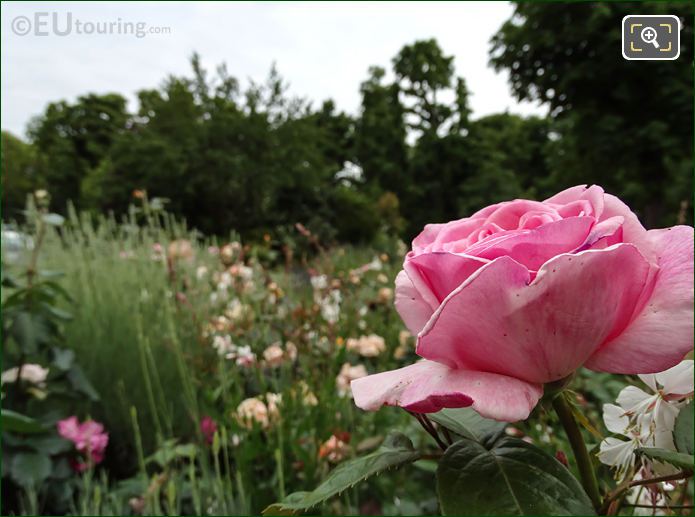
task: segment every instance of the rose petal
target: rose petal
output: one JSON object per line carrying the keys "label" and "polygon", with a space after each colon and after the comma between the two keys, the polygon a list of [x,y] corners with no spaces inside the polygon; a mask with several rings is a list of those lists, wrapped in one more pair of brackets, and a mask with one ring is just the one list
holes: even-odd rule
{"label": "rose petal", "polygon": [[561,205],[569,205],[577,201],[585,200],[589,202],[589,206],[592,208],[591,213],[584,214],[593,216],[597,219],[603,220],[608,216],[601,217],[604,211],[605,197],[606,195],[601,187],[593,184],[590,188],[585,185],[579,185],[567,189],[558,193],[543,202],[546,203]]}
{"label": "rose petal", "polygon": [[622,242],[622,226],[625,218],[621,216],[614,216],[598,223],[594,225],[585,242],[578,251],[589,249],[602,249],[615,244]]}
{"label": "rose petal", "polygon": [[543,212],[548,213],[551,217],[559,219],[558,215],[554,208],[542,202],[522,199],[501,203],[497,205],[495,210],[489,213],[482,211],[477,213],[472,217],[478,217],[485,212],[487,216],[485,222],[495,224],[506,230],[515,230],[519,228],[520,222],[524,215],[529,212]]}
{"label": "rose petal", "polygon": [[401,271],[397,276],[395,282],[395,307],[408,329],[413,335],[417,335],[423,328],[432,315],[434,311],[430,305],[417,290],[405,271]]}
{"label": "rose petal", "polygon": [[539,269],[548,260],[560,254],[576,250],[585,243],[595,221],[593,217],[572,217],[543,225],[533,229],[511,231],[498,233],[468,248],[466,254],[491,260],[503,256],[507,256],[524,265],[529,269],[534,271]]}
{"label": "rose petal", "polygon": [[471,407],[483,417],[509,422],[526,419],[542,395],[542,386],[497,374],[448,368],[442,364],[425,360],[403,368],[373,375],[352,381],[351,387],[356,405],[365,410],[375,411],[384,405],[399,406],[414,412],[425,413],[435,412],[447,407]]}
{"label": "rose petal", "polygon": [[418,337],[417,353],[422,357],[455,367],[499,373],[536,383],[544,383],[564,378],[578,368],[605,341],[621,332],[633,313],[649,271],[649,265],[633,245],[619,244],[603,250],[590,250],[575,254],[559,255],[542,266],[532,283],[527,268],[508,257],[500,257],[477,271],[442,303]]}
{"label": "rose petal", "polygon": [[659,372],[673,366],[682,360],[683,356],[693,348],[693,229],[684,225],[668,229],[647,231],[650,244],[656,251],[659,268],[651,296],[624,331],[599,349],[587,362],[587,366],[593,370],[627,374]]}
{"label": "rose petal", "polygon": [[412,242],[412,249],[415,254],[419,254],[427,252],[448,251],[443,248],[446,246],[450,246],[458,241],[465,241],[473,231],[482,226],[485,222],[484,218],[469,217],[442,224],[427,224],[424,229]]}
{"label": "rose petal", "polygon": [[620,216],[624,218],[622,226],[623,236],[622,234],[623,242],[634,244],[648,261],[652,263],[656,263],[656,257],[646,229],[642,225],[636,215],[632,212],[628,206],[615,196],[608,194],[604,194],[604,208],[599,221],[603,221],[615,216]]}
{"label": "rose petal", "polygon": [[443,252],[421,254],[405,260],[404,268],[410,279],[426,301],[432,301],[431,305],[434,312],[445,298],[456,288],[460,285],[473,273],[489,261],[481,258]]}

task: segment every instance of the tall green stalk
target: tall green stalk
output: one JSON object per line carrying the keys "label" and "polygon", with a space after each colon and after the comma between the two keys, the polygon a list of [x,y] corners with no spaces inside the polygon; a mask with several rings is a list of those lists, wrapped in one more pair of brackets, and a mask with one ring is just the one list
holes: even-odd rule
{"label": "tall green stalk", "polygon": [[599,491],[597,478],[587,449],[579,427],[572,413],[572,410],[567,400],[565,392],[560,392],[553,398],[552,403],[553,407],[561,422],[569,440],[579,472],[581,482],[595,509],[598,510],[601,505],[601,496]]}

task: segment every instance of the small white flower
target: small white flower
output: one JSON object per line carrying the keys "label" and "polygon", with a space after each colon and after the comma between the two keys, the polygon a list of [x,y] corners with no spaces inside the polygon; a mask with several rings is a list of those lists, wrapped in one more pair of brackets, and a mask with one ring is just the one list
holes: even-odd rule
{"label": "small white flower", "polygon": [[324,320],[331,324],[335,324],[338,320],[340,315],[340,304],[342,300],[342,297],[339,290],[335,289],[329,292],[328,296],[322,299],[320,304],[321,314]]}
{"label": "small white flower", "polygon": [[328,284],[326,275],[317,275],[311,277],[310,280],[313,290],[319,290],[326,289]]}
{"label": "small white flower", "polygon": [[[600,445],[599,459],[602,463],[616,467],[618,479],[623,479],[635,464],[634,450],[640,447],[653,447],[674,450],[673,431],[676,419],[682,407],[689,402],[685,399],[693,395],[693,360],[687,360],[665,371],[655,374],[639,375],[640,379],[654,392],[650,394],[635,386],[628,386],[621,391],[617,399],[618,405],[608,404],[604,405],[604,423],[609,431],[625,436],[628,440],[622,440],[612,437],[606,438]],[[654,461],[650,469],[663,475],[674,471],[673,467]]]}
{"label": "small white flower", "polygon": [[610,437],[603,440],[600,445],[599,459],[602,463],[616,468],[618,479],[622,480],[627,473],[635,463],[634,451],[643,445],[648,436],[648,430],[639,422],[633,425],[629,416],[623,408],[613,404],[604,404],[603,409],[603,418],[607,429],[613,433],[625,436],[627,440]]}
{"label": "small white flower", "polygon": [[241,346],[237,347],[236,351],[232,357],[228,357],[228,359],[235,359],[236,364],[239,366],[246,367],[251,366],[256,363],[257,358],[255,354],[251,350],[250,346]]}
{"label": "small white flower", "polygon": [[217,335],[213,339],[212,347],[217,351],[218,355],[223,356],[227,356],[236,352],[238,348],[233,344],[229,335],[221,336]]}

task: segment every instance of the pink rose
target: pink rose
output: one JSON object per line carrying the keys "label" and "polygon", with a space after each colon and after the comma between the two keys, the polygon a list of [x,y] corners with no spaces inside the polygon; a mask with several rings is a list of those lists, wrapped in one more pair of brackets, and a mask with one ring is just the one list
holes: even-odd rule
{"label": "pink rose", "polygon": [[[77,451],[78,451],[91,459],[91,465],[95,465],[103,461],[106,448],[108,444],[108,433],[104,432],[103,424],[88,419],[84,423],[80,424],[76,416],[71,416],[57,423],[58,434],[62,437],[73,442]],[[88,464],[80,461],[74,461],[73,466],[78,472],[82,472],[88,468]]]}
{"label": "pink rose", "polygon": [[415,239],[396,280],[396,308],[417,341],[416,353],[425,359],[404,368],[353,380],[351,387],[357,406],[372,411],[384,405],[397,405],[415,412],[435,412],[444,407],[471,407],[485,417],[506,421],[525,420],[542,395],[543,384],[563,379],[583,365],[595,371],[629,374],[660,372],[678,363],[693,346],[693,228],[684,226],[647,231],[623,202],[594,185],[572,187],[542,202],[518,200],[492,205],[467,218],[443,224],[431,224]]}

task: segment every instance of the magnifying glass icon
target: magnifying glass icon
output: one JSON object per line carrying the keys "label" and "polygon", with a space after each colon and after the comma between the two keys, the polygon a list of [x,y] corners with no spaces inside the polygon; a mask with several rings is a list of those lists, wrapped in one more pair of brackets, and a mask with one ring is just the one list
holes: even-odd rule
{"label": "magnifying glass icon", "polygon": [[659,45],[657,39],[657,31],[652,27],[646,26],[648,27],[643,28],[640,34],[641,39],[647,44],[651,44],[658,49]]}

